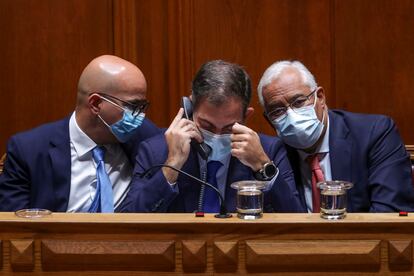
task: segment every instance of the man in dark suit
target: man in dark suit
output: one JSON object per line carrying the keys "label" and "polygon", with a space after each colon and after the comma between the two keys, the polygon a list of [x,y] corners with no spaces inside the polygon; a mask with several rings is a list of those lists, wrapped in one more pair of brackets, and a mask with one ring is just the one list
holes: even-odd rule
{"label": "man in dark suit", "polygon": [[411,169],[410,160],[396,127],[391,118],[380,115],[357,114],[339,110],[329,110],[326,104],[324,91],[322,87],[318,87],[312,74],[303,64],[297,61],[281,61],[273,64],[265,72],[259,84],[258,89],[259,98],[264,108],[266,117],[276,130],[279,136],[287,145],[288,156],[294,171],[296,183],[300,192],[302,204],[306,206],[308,211],[319,212],[319,190],[316,186],[317,182],[327,180],[343,180],[351,182],[355,185],[348,193],[348,203],[347,210],[351,212],[379,212],[414,211],[414,192],[411,177]]}
{"label": "man in dark suit", "polygon": [[[197,210],[207,212],[219,212],[218,195],[209,187],[201,188],[200,183],[167,167],[155,169],[149,175],[143,176],[144,172],[155,165],[166,164],[182,170],[194,176],[203,178],[218,189],[224,198],[228,211],[236,211],[236,191],[229,186],[235,181],[257,179],[270,181],[265,192],[264,211],[289,212],[297,212],[302,210],[290,167],[281,141],[264,135],[260,135],[244,125],[245,120],[253,113],[253,108],[249,106],[251,95],[251,84],[247,74],[240,66],[222,61],[212,61],[203,65],[195,76],[192,85],[193,120],[183,118],[183,109],[181,108],[165,134],[156,136],[142,143],[139,148],[134,173],[133,183],[122,211],[155,212],[192,212]],[[205,161],[195,146],[190,144],[192,139],[207,144],[212,150]]]}
{"label": "man in dark suit", "polygon": [[77,103],[75,111],[72,115],[60,121],[49,123],[28,131],[17,134],[10,139],[7,149],[7,157],[3,172],[0,176],[0,211],[13,211],[25,208],[43,208],[58,212],[113,212],[124,199],[129,189],[132,173],[132,155],[139,142],[159,132],[158,128],[145,118],[146,102],[146,82],[142,73],[135,65],[118,57],[105,55],[92,60],[83,71],[78,84]]}

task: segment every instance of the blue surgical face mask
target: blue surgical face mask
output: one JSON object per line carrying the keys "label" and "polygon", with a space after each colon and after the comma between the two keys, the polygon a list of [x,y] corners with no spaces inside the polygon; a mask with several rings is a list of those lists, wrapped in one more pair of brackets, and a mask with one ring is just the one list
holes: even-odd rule
{"label": "blue surgical face mask", "polygon": [[103,97],[103,99],[113,104],[118,107],[120,107],[123,111],[123,117],[118,121],[111,125],[105,122],[99,114],[98,116],[102,121],[106,125],[107,125],[110,130],[120,143],[124,143],[131,139],[137,129],[141,126],[143,122],[145,117],[145,113],[141,113],[137,116],[132,116],[132,110],[126,109],[111,101]]}
{"label": "blue surgical face mask", "polygon": [[204,142],[212,148],[212,151],[208,159],[209,161],[213,160],[220,161],[226,158],[228,156],[227,155],[231,154],[231,140],[230,138],[231,134],[220,134],[222,135],[215,134],[203,129],[200,129],[201,132],[204,138]]}
{"label": "blue surgical face mask", "polygon": [[316,96],[314,105],[305,106],[294,111],[289,107],[286,114],[272,121],[272,123],[281,139],[287,144],[298,149],[307,149],[313,146],[319,140],[324,128],[323,122],[325,115],[325,111],[323,115],[322,122],[318,119],[314,108],[317,100]]}

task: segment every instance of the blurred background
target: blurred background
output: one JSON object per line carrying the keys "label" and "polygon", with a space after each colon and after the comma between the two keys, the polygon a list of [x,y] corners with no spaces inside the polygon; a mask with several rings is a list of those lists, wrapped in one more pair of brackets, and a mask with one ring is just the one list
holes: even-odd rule
{"label": "blurred background", "polygon": [[406,144],[414,144],[413,117],[411,111],[414,100],[413,88],[414,70],[414,0],[184,0],[0,0],[0,154],[5,151],[6,142],[12,134],[41,124],[68,116],[74,109],[78,77],[82,70],[92,58],[104,54],[114,54],[133,62],[143,71],[148,83],[148,99],[152,102],[147,116],[160,126],[167,127],[178,109],[181,97],[190,93],[191,79],[202,63],[214,59],[222,59],[242,65],[251,75],[254,93],[252,104],[257,111],[247,125],[258,131],[273,135],[273,131],[263,118],[256,94],[256,88],[263,71],[275,61],[283,59],[294,59],[302,61],[314,74],[319,85],[324,86],[329,108],[339,108],[355,112],[387,114],[394,119]]}

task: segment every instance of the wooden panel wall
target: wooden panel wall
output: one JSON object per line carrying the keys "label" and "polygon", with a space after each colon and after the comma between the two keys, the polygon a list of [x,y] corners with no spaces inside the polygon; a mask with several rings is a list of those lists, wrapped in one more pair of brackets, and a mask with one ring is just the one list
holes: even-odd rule
{"label": "wooden panel wall", "polygon": [[115,25],[124,25],[135,19],[136,25],[135,37],[129,33],[116,40],[122,41],[136,46],[136,53],[128,49],[117,53],[136,62],[145,72],[149,86],[148,98],[153,103],[149,111],[149,117],[162,126],[168,126],[179,107],[181,96],[190,94],[192,77],[201,65],[207,61],[215,59],[222,59],[243,65],[252,78],[254,93],[252,104],[256,110],[254,117],[248,122],[251,127],[261,132],[265,132],[273,135],[273,132],[262,117],[262,110],[259,105],[255,89],[263,72],[273,61],[293,58],[303,60],[319,77],[320,82],[330,94],[331,48],[330,39],[331,33],[330,14],[331,4],[329,0],[306,1],[274,0],[257,1],[253,0],[178,0],[174,1],[156,0],[151,1],[140,0],[136,1],[115,1],[115,10],[129,10],[128,15],[124,17],[114,17]]}
{"label": "wooden panel wall", "polygon": [[274,61],[282,59],[299,59],[314,73],[319,84],[325,88],[330,108],[340,108],[355,112],[386,114],[394,118],[406,144],[414,144],[414,133],[411,129],[410,107],[414,99],[410,87],[414,65],[414,55],[412,49],[414,45],[414,0],[395,1],[391,0],[368,1],[312,0],[189,0],[129,1],[115,1],[115,7],[120,6],[129,11],[129,17],[114,17],[115,25],[129,24],[134,20],[136,32],[126,36],[130,41],[122,40],[135,47],[136,51],[128,49],[124,56],[132,59],[143,68],[149,81],[150,91],[149,98],[154,103],[148,115],[161,126],[167,126],[177,110],[180,97],[189,93],[192,77],[201,64],[212,59],[223,59],[241,64],[247,69],[253,81],[254,95],[252,104],[256,110],[255,115],[247,124],[258,131],[274,135],[273,129],[265,123],[256,95],[256,87],[262,73]]}
{"label": "wooden panel wall", "polygon": [[335,69],[336,91],[336,106],[357,112],[378,113],[390,115],[395,120],[406,143],[413,144],[414,140],[412,106],[414,102],[413,84],[414,74],[414,1],[410,0],[395,1],[391,0],[361,1],[356,0],[342,1],[337,0],[335,4]]}
{"label": "wooden panel wall", "polygon": [[2,0],[0,4],[0,55],[2,63],[0,67],[0,151],[4,151],[6,141],[11,134],[67,115],[73,110],[77,80],[82,69],[92,58],[104,53],[113,53],[132,61],[142,69],[148,81],[151,106],[148,116],[160,126],[168,126],[179,105],[180,96],[190,94],[190,81],[201,64],[212,59],[223,59],[243,65],[249,73],[253,81],[254,95],[252,104],[256,110],[254,116],[248,123],[253,129],[273,135],[273,130],[265,123],[256,95],[256,87],[261,74],[272,62],[282,59],[300,59],[307,65],[327,92],[328,103],[331,108],[343,108],[354,112],[382,113],[392,116],[396,121],[405,142],[414,144],[414,133],[411,129],[410,106],[414,99],[410,89],[414,64],[414,33],[412,29],[414,22],[414,0],[341,1],[337,0],[148,0],[67,0],[63,1],[45,0]]}
{"label": "wooden panel wall", "polygon": [[93,57],[106,53],[113,53],[113,33],[112,0],[66,0],[62,1],[48,0],[1,0],[0,5],[0,57],[1,62],[0,71],[0,152],[4,152],[7,139],[16,132],[24,130],[46,122],[56,120],[68,115],[73,111],[76,97],[77,81],[82,70]]}

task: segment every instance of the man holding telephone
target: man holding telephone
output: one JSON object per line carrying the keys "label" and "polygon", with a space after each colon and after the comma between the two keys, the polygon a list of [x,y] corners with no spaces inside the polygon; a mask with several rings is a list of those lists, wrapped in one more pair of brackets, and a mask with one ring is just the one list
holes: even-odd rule
{"label": "man holding telephone", "polygon": [[[181,108],[164,135],[158,135],[142,143],[138,151],[131,190],[121,209],[126,212],[191,212],[196,211],[219,212],[219,200],[217,192],[209,187],[203,187],[196,181],[168,167],[160,169],[153,167],[160,164],[168,165],[204,180],[216,187],[224,198],[227,210],[234,212],[236,208],[236,191],[229,186],[236,181],[255,179],[266,180],[270,183],[265,191],[264,212],[303,212],[295,185],[293,175],[282,142],[278,139],[258,134],[244,125],[245,120],[255,111],[249,105],[251,97],[251,86],[249,76],[239,65],[217,60],[204,64],[197,73],[192,83],[192,102],[188,99],[182,99],[185,108]],[[144,175],[149,168],[154,168],[153,173]]]}

